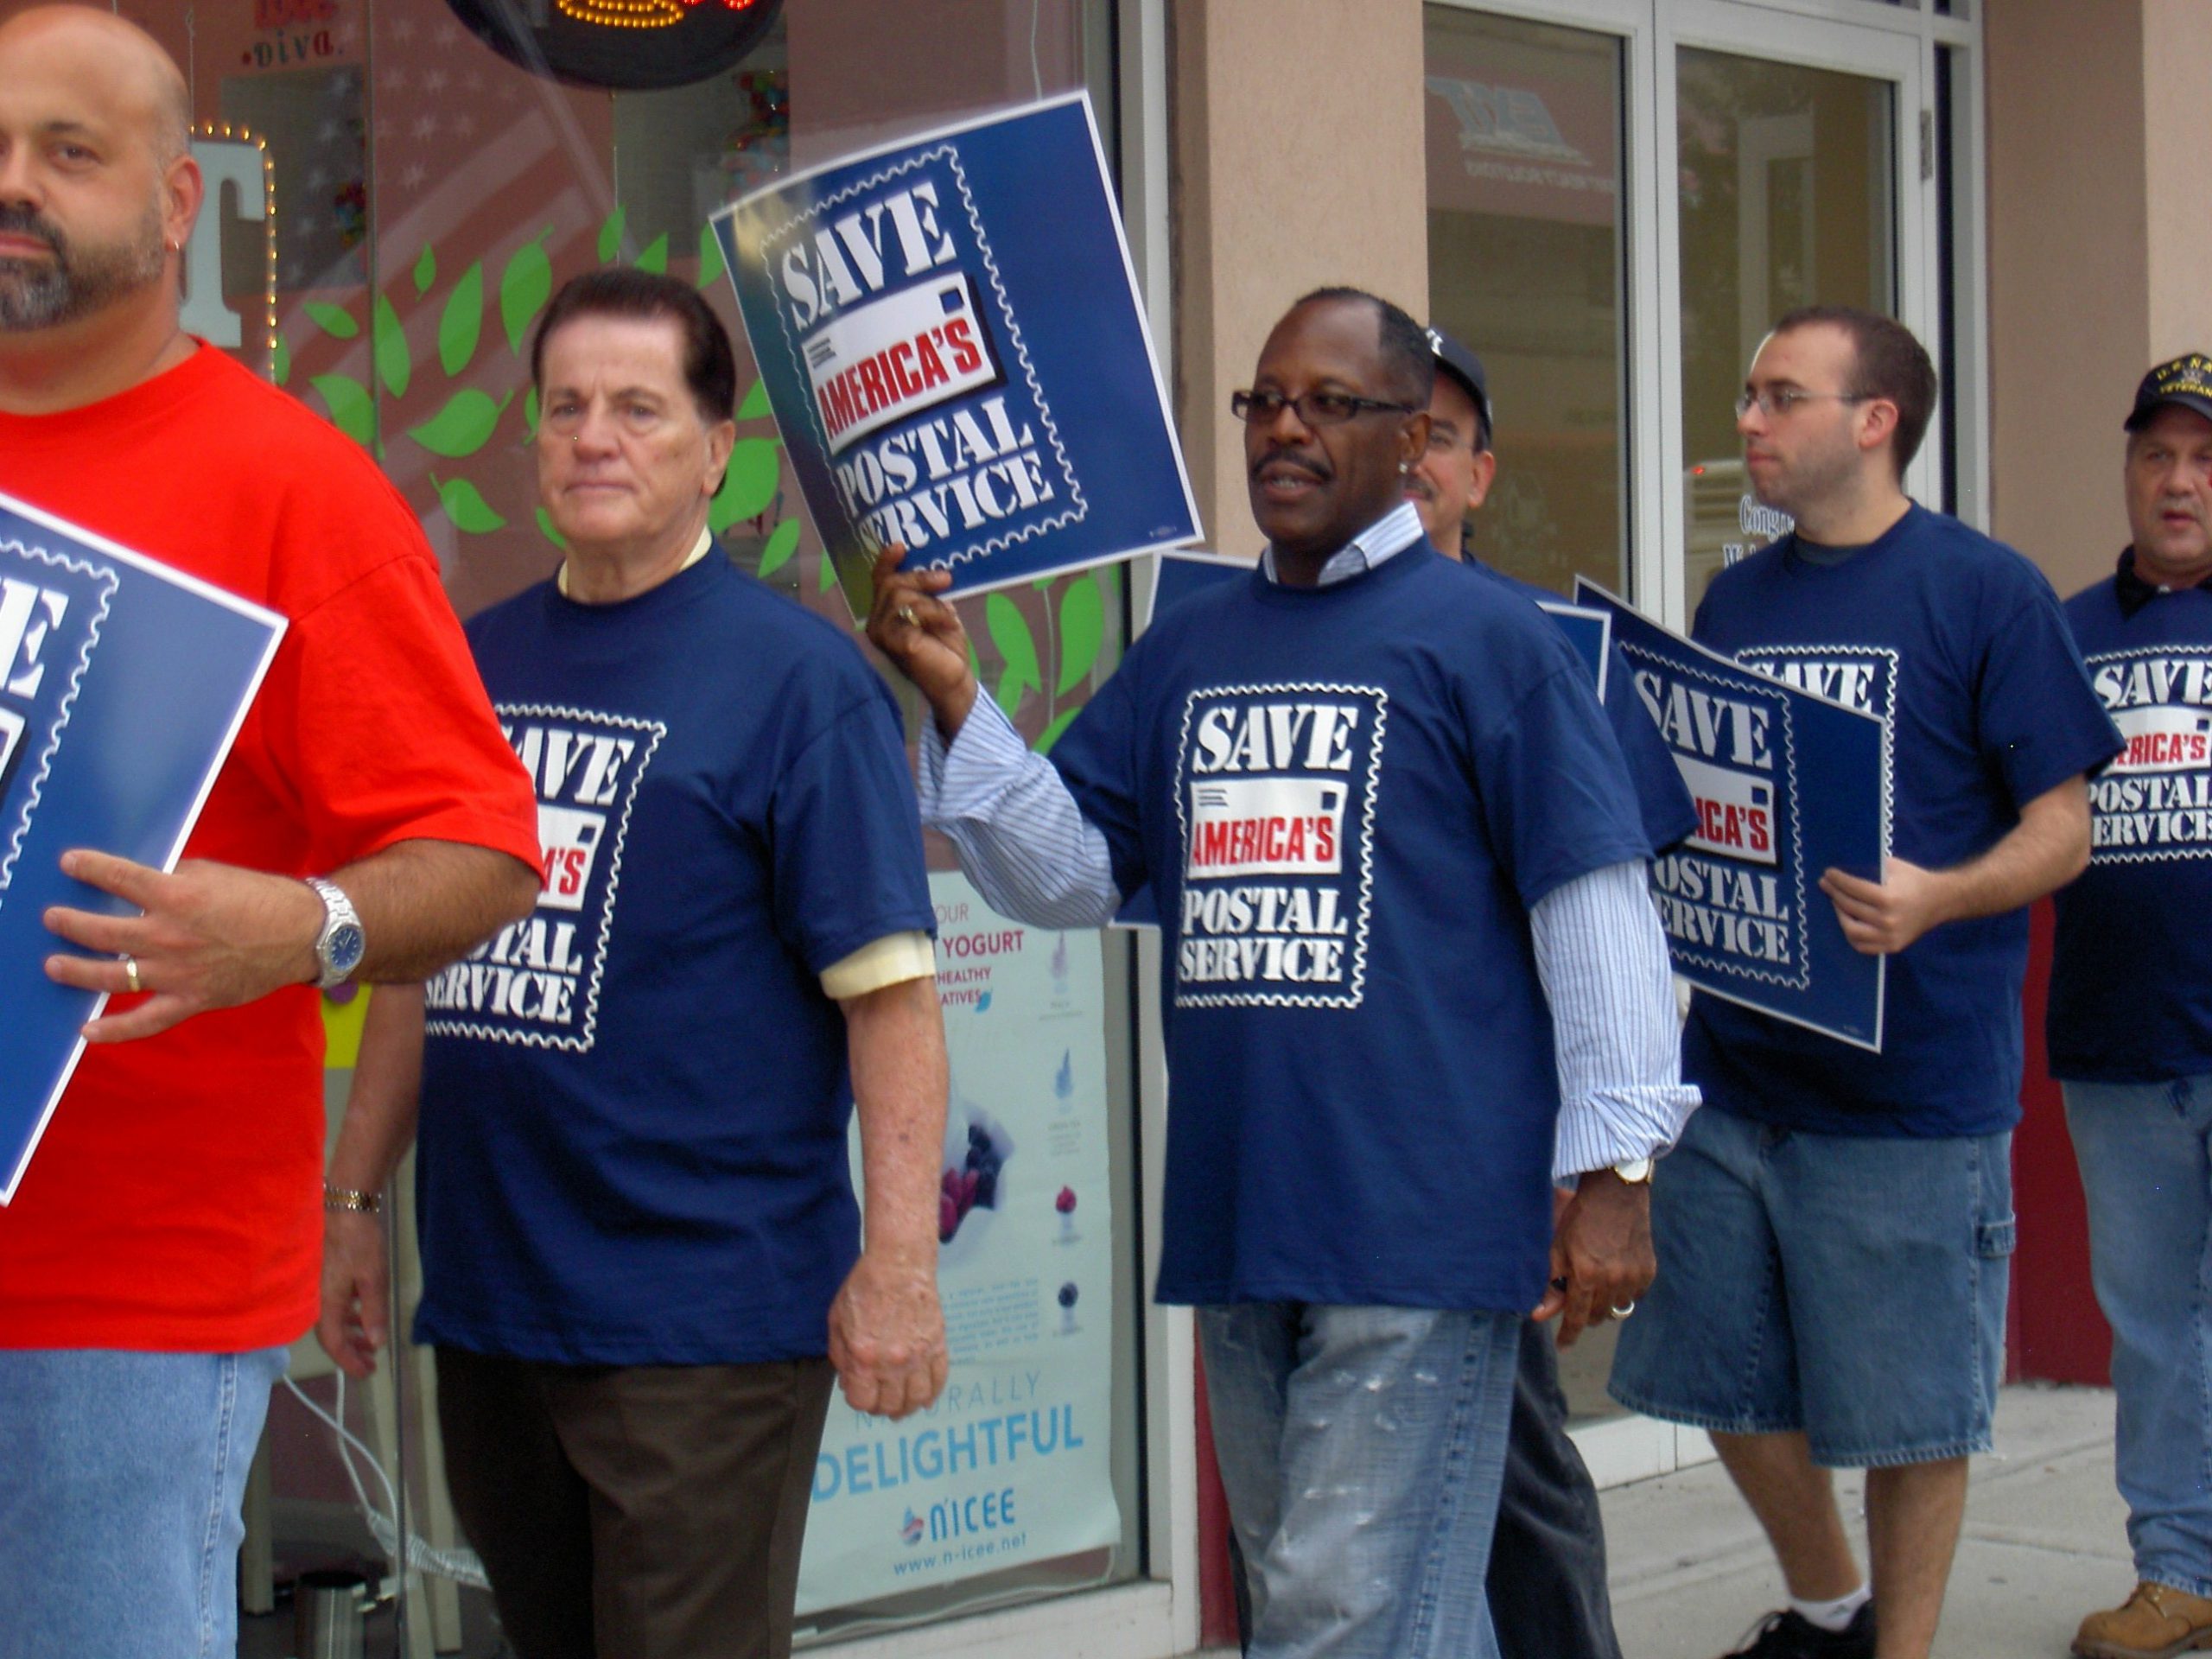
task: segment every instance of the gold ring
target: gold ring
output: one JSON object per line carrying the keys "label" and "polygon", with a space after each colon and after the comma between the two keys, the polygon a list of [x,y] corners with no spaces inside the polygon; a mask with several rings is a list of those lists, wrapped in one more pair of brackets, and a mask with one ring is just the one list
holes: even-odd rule
{"label": "gold ring", "polygon": [[143,988],[136,959],[129,953],[123,953],[119,957],[124,970],[127,993],[134,995],[141,994]]}
{"label": "gold ring", "polygon": [[899,620],[910,626],[918,626],[918,619],[913,607],[910,605],[902,605],[893,613]]}

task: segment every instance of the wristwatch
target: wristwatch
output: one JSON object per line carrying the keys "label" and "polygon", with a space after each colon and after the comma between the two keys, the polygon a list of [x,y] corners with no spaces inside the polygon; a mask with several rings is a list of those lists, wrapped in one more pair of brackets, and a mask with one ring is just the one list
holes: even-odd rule
{"label": "wristwatch", "polygon": [[365,938],[357,912],[346,893],[336,885],[323,878],[308,877],[305,883],[317,894],[324,906],[324,918],[314,946],[321,970],[315,982],[321,989],[329,990],[346,981],[359,968],[365,950]]}
{"label": "wristwatch", "polygon": [[1621,1162],[1611,1166],[1612,1171],[1621,1181],[1630,1185],[1648,1185],[1653,1178],[1654,1160],[1647,1156]]}

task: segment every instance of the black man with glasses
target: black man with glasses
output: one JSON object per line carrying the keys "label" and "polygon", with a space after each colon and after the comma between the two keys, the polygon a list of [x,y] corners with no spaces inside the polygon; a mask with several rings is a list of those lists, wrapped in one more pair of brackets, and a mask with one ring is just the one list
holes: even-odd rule
{"label": "black man with glasses", "polygon": [[[1747,474],[1760,502],[1795,518],[1794,531],[1717,575],[1699,608],[1693,633],[1705,645],[1883,719],[1891,854],[1882,881],[1829,869],[1819,885],[1856,949],[1888,957],[1883,1045],[1870,1052],[1700,993],[1684,1033],[1683,1068],[1707,1102],[1655,1179],[1652,1227],[1668,1272],[1621,1338],[1611,1388],[1631,1408],[1705,1428],[1775,1549],[1789,1597],[1738,1653],[1761,1659],[1924,1659],[1933,1640],[1965,1503],[1968,1454],[1990,1450],[2013,1230],[2009,1137],[2018,1114],[2028,903],[2078,875],[2089,853],[2085,778],[2120,747],[2044,577],[2011,549],[1909,500],[1901,484],[1936,405],[1936,375],[1918,340],[1894,321],[1840,307],[1789,314],[1758,350],[1737,409]],[[1862,1575],[1833,1495],[1831,1469],[1866,1467],[1872,1586]]]}
{"label": "black man with glasses", "polygon": [[1034,758],[976,686],[941,576],[880,563],[870,634],[926,695],[922,803],[994,906],[1039,926],[1097,926],[1147,882],[1164,923],[1163,1018],[1173,1080],[1159,1300],[1195,1306],[1222,1472],[1250,1580],[1259,1659],[1451,1659],[1496,1654],[1483,1588],[1521,1325],[1554,1277],[1573,1325],[1628,1310],[1653,1271],[1643,1232],[1620,1238],[1571,1210],[1551,1249],[1554,1133],[1567,1178],[1663,1151],[1696,1097],[1679,1083],[1669,972],[1643,881],[1647,844],[1617,743],[1558,629],[1523,596],[1467,576],[1429,548],[1402,485],[1427,442],[1433,368],[1426,334],[1401,310],[1358,290],[1321,289],[1278,322],[1232,412],[1243,421],[1249,502],[1268,543],[1254,574],[1163,612],[1051,752]]}

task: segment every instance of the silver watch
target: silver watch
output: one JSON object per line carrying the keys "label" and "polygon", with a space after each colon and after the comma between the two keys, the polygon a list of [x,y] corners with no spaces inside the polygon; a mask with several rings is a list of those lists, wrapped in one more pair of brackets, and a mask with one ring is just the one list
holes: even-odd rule
{"label": "silver watch", "polygon": [[365,938],[357,912],[346,894],[335,884],[323,878],[308,877],[305,881],[324,904],[324,918],[314,945],[321,970],[315,983],[327,991],[346,981],[359,968],[365,950]]}

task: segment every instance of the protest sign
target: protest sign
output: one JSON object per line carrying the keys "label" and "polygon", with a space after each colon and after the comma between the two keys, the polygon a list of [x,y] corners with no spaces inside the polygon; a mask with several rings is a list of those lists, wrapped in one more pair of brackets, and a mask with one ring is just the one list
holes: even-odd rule
{"label": "protest sign", "polygon": [[[951,1362],[945,1392],[931,1408],[895,1422],[833,1402],[816,1467],[797,1601],[803,1613],[935,1586],[1115,1543],[1122,1530],[1111,1478],[1112,1277],[1115,1268],[1107,1124],[1104,976],[1099,934],[1030,928],[994,913],[959,874],[931,875],[938,925],[938,982],[951,1076],[940,1190],[938,1284]],[[853,1179],[862,1179],[855,1135]]]}
{"label": "protest sign", "polygon": [[1154,360],[1087,97],[1080,92],[944,129],[786,177],[725,209],[714,219],[750,344],[804,499],[855,615],[867,613],[874,556],[892,543],[908,548],[908,568],[950,570],[954,594],[977,592],[1198,539],[1197,513]]}
{"label": "protest sign", "polygon": [[1818,880],[1828,868],[1878,880],[1890,839],[1883,722],[1878,718],[1794,687],[1668,632],[1586,579],[1578,580],[1578,601],[1611,611],[1614,636],[1640,697],[1675,756],[1698,814],[1699,830],[1681,849],[1654,861],[1653,891],[1676,972],[1710,993],[1872,1051],[1881,1048],[1885,959],[1853,948]]}
{"label": "protest sign", "polygon": [[42,925],[42,912],[54,904],[122,915],[132,907],[61,874],[60,856],[73,847],[99,849],[165,869],[176,861],[283,632],[284,619],[5,496],[0,496],[0,985],[5,985],[6,1018],[0,1020],[0,1205],[11,1199],[85,1047],[79,1028],[99,1012],[106,996],[54,983],[42,970],[46,957],[67,947]]}
{"label": "protest sign", "polygon": [[1148,629],[1153,620],[1185,600],[1218,586],[1251,579],[1255,562],[1230,555],[1194,551],[1163,551],[1155,556],[1150,600],[1141,626]]}
{"label": "protest sign", "polygon": [[1605,608],[1567,604],[1560,601],[1539,601],[1538,607],[1552,618],[1591,673],[1601,703],[1607,694],[1611,641],[1611,613]]}

